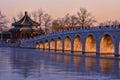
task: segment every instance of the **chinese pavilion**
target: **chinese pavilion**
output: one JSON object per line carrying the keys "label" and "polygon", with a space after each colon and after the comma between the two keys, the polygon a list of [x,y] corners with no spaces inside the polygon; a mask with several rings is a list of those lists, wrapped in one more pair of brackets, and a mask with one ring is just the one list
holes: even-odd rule
{"label": "chinese pavilion", "polygon": [[32,38],[38,36],[39,36],[45,33],[44,32],[40,27],[39,29],[40,24],[34,21],[29,17],[27,12],[25,12],[25,14],[23,18],[20,18],[22,19],[12,24],[13,27],[14,25],[14,28],[9,31],[12,33],[12,39],[19,40],[24,39],[22,38],[27,39]]}

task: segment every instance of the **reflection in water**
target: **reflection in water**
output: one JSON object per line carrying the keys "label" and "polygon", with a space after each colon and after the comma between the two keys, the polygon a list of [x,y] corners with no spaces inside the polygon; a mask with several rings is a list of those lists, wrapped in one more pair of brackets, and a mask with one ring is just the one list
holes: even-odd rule
{"label": "reflection in water", "polygon": [[[17,52],[16,53],[12,53],[12,55],[11,55],[11,60],[12,60],[12,67],[13,69],[19,69],[19,72],[17,73],[22,74],[25,78],[29,76],[29,72],[32,72],[30,71],[31,69],[36,69],[38,66],[37,66],[38,65],[36,61],[36,58],[35,57],[37,55],[31,54],[31,52],[28,51],[28,54],[26,54],[26,52],[21,52],[21,50],[17,49]],[[24,51],[24,50],[23,50]],[[30,54],[29,53],[30,53]],[[29,54],[29,55],[28,55]]]}
{"label": "reflection in water", "polygon": [[[88,56],[82,55],[78,56],[64,55],[62,53],[60,54],[48,52],[44,52],[37,50],[27,49],[9,48],[3,48],[1,49],[0,50],[0,80],[8,80],[7,78],[9,77],[9,80],[89,80],[101,80],[120,79],[120,71],[119,73],[120,67],[120,60],[113,57],[104,59],[106,58],[100,57],[96,58],[95,56]],[[99,73],[97,70],[96,72],[96,68],[100,70]],[[118,64],[116,64],[117,62]]]}
{"label": "reflection in water", "polygon": [[93,71],[95,69],[96,59],[97,58],[92,58],[86,57],[85,59],[85,63],[86,71]]}
{"label": "reflection in water", "polygon": [[82,58],[77,56],[74,56],[74,64],[75,68],[78,68],[76,69],[80,68],[80,66],[82,63]]}
{"label": "reflection in water", "polygon": [[56,54],[57,62],[62,62],[63,56],[64,55],[57,55]]}
{"label": "reflection in water", "polygon": [[53,61],[54,61],[56,56],[54,55],[56,54],[49,54],[50,60]]}
{"label": "reflection in water", "polygon": [[109,59],[101,59],[100,62],[101,72],[106,73],[111,73],[114,66],[114,61]]}
{"label": "reflection in water", "polygon": [[71,62],[71,58],[73,57],[69,56],[64,56],[64,63],[66,64],[70,64]]}

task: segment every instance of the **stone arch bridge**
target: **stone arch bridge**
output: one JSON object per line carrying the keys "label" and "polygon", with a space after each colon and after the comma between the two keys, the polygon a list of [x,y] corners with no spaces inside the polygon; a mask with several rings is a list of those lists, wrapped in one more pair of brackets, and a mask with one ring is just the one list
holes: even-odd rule
{"label": "stone arch bridge", "polygon": [[110,54],[119,55],[120,53],[120,28],[118,27],[113,27],[115,28],[110,27],[108,28],[99,28],[83,29],[73,30],[63,31],[55,33],[52,33],[47,35],[36,37],[38,38],[23,40],[21,41],[21,45],[19,46],[24,47],[31,48],[35,48],[43,50],[57,51],[61,51],[76,52],[76,53],[83,52],[88,53],[105,54]]}

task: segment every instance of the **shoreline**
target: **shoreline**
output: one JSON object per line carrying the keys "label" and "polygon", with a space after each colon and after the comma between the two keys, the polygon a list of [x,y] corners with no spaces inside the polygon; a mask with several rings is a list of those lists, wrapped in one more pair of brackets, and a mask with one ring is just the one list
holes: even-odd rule
{"label": "shoreline", "polygon": [[16,43],[0,43],[0,47],[20,47],[20,45]]}

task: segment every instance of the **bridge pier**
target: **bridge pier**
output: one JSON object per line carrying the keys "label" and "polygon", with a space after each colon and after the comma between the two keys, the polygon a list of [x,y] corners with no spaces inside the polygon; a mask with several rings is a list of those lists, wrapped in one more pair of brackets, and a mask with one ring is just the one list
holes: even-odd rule
{"label": "bridge pier", "polygon": [[45,42],[43,40],[43,50],[45,50],[45,43],[44,45]]}
{"label": "bridge pier", "polygon": [[48,40],[48,51],[50,51],[50,40]]}
{"label": "bridge pier", "polygon": [[62,51],[64,54],[64,40],[62,38]]}
{"label": "bridge pier", "polygon": [[74,40],[72,40],[71,43],[71,51],[74,56]]}
{"label": "bridge pier", "polygon": [[55,48],[54,50],[56,53],[57,49],[57,41],[55,39]]}
{"label": "bridge pier", "polygon": [[85,47],[86,42],[85,38],[83,38],[82,43],[82,51],[84,55],[86,51],[85,50],[86,45]]}
{"label": "bridge pier", "polygon": [[96,55],[100,55],[100,40],[97,40],[96,43]]}
{"label": "bridge pier", "polygon": [[114,52],[115,56],[119,56],[119,41],[115,41],[114,45],[115,47],[115,54]]}

